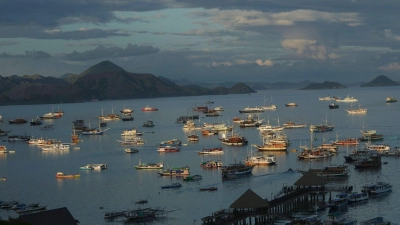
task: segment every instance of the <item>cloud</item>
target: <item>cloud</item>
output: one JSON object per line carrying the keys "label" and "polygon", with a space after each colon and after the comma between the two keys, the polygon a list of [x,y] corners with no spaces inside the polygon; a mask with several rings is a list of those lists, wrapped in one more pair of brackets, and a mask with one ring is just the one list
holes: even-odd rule
{"label": "cloud", "polygon": [[397,35],[393,34],[391,30],[389,29],[385,29],[384,32],[386,38],[391,39],[396,41],[400,41],[400,35]]}
{"label": "cloud", "polygon": [[338,56],[331,52],[331,50],[321,43],[320,43],[315,40],[311,40],[291,39],[286,39],[288,40],[283,40],[281,43],[282,47],[289,50],[294,51],[299,55],[304,57],[311,58],[317,60],[322,60],[333,59],[338,58],[336,57]]}
{"label": "cloud", "polygon": [[125,48],[115,47],[106,47],[102,45],[100,45],[94,49],[93,50],[89,50],[80,53],[76,51],[74,51],[71,53],[64,56],[70,61],[88,60],[105,58],[122,57],[136,56],[155,53],[159,51],[159,49],[151,46],[143,46],[128,44],[128,46],[124,49]]}
{"label": "cloud", "polygon": [[259,66],[273,66],[273,62],[270,60],[265,60],[264,62],[260,59],[259,59],[255,61]]}
{"label": "cloud", "polygon": [[388,64],[389,65],[379,67],[381,70],[386,71],[400,71],[400,64],[398,63],[392,63]]}
{"label": "cloud", "polygon": [[0,58],[3,59],[13,58],[26,59],[31,59],[35,60],[51,58],[52,56],[49,54],[43,51],[38,51],[35,50],[31,51],[25,51],[25,54],[12,54],[6,53],[4,52],[0,54]]}

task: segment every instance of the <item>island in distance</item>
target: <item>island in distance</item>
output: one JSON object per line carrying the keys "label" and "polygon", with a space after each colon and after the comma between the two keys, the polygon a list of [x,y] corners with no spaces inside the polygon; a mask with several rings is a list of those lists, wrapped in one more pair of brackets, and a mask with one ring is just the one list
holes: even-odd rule
{"label": "island in distance", "polygon": [[70,103],[103,100],[116,100],[146,98],[186,96],[211,95],[238,94],[247,94],[256,92],[247,85],[243,83],[237,83],[230,87],[218,87],[210,88],[193,85],[180,86],[164,77],[157,77],[151,74],[143,74],[131,73],[126,71],[120,67],[109,61],[103,61],[87,69],[79,75],[71,74],[66,75],[59,78],[53,77],[46,77],[39,75],[26,75],[21,77],[16,75],[5,77],[0,76],[0,105],[19,104],[39,104]]}
{"label": "island in distance", "polygon": [[[302,90],[309,90],[328,89],[344,89],[348,87],[337,82],[324,81],[326,82],[320,83],[311,83],[306,86],[306,87],[299,89]],[[374,87],[393,86],[399,86],[400,84],[399,83],[392,80],[384,75],[380,75],[371,81],[365,84],[361,85],[361,87]]]}

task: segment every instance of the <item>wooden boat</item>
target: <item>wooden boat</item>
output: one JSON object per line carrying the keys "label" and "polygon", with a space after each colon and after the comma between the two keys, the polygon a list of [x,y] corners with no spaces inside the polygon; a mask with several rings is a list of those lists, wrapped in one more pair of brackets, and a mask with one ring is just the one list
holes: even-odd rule
{"label": "wooden boat", "polygon": [[79,178],[80,176],[80,174],[64,174],[63,172],[59,172],[56,174],[56,178]]}
{"label": "wooden boat", "polygon": [[199,191],[216,191],[219,189],[216,187],[202,187],[204,188],[199,188]]}
{"label": "wooden boat", "polygon": [[222,167],[223,165],[222,161],[220,160],[216,160],[218,161],[205,161],[201,162],[200,166],[204,168],[215,168]]}
{"label": "wooden boat", "polygon": [[183,179],[185,181],[192,181],[201,180],[202,178],[202,176],[200,175],[194,175],[192,176],[188,176]]}
{"label": "wooden boat", "polygon": [[117,140],[117,142],[120,142],[122,146],[123,145],[143,145],[145,143],[143,139],[139,137],[135,137],[133,138],[129,138],[122,140]]}
{"label": "wooden boat", "polygon": [[191,134],[193,135],[188,135],[188,141],[195,142],[199,141],[199,136],[196,134]]}
{"label": "wooden boat", "polygon": [[102,130],[99,126],[99,128],[90,129],[88,130],[82,131],[82,135],[103,135],[108,129],[109,131],[109,128]]}
{"label": "wooden boat", "polygon": [[75,134],[75,131],[72,135],[71,133],[71,142],[74,143],[79,143],[80,142],[79,137],[79,135],[77,134]]}
{"label": "wooden boat", "polygon": [[359,144],[359,140],[358,142],[357,138],[349,138],[341,140],[337,140],[333,143],[336,145],[357,145]]}
{"label": "wooden boat", "polygon": [[8,120],[9,124],[23,124],[29,122],[26,120],[21,118],[17,118],[13,120],[9,120],[9,122]]}
{"label": "wooden boat", "polygon": [[179,168],[169,168],[160,172],[156,172],[160,175],[163,176],[186,176],[190,174],[189,169],[189,167],[183,167]]}
{"label": "wooden boat", "polygon": [[200,155],[201,154],[223,154],[224,152],[222,147],[216,147],[212,148],[203,148],[202,151],[198,151],[196,152]]}
{"label": "wooden boat", "polygon": [[265,141],[263,145],[255,145],[256,148],[260,151],[286,151],[288,146],[285,142],[275,141],[276,140],[272,140],[270,141]]}
{"label": "wooden boat", "polygon": [[202,135],[218,135],[219,132],[218,131],[214,131],[210,129],[205,129],[201,131],[202,133]]}
{"label": "wooden boat", "polygon": [[376,168],[381,166],[382,164],[381,159],[381,155],[377,154],[372,154],[374,155],[369,155],[369,156],[361,160],[358,160],[356,164],[355,163],[355,168]]}
{"label": "wooden boat", "polygon": [[134,167],[137,169],[163,169],[163,164],[162,162],[158,163],[142,163],[140,158],[138,165]]}
{"label": "wooden boat", "polygon": [[232,130],[232,134],[229,136],[225,136],[225,134],[220,138],[219,139],[223,144],[233,146],[241,146],[246,145],[248,144],[248,140],[245,137],[235,134],[234,135]]}
{"label": "wooden boat", "polygon": [[329,177],[341,177],[346,176],[349,174],[349,170],[347,165],[341,165],[335,166],[337,165],[332,165],[330,166],[326,166],[325,168],[319,169],[310,169],[310,171],[311,171],[318,176]]}
{"label": "wooden boat", "polygon": [[296,128],[303,128],[307,126],[307,124],[298,124],[291,121],[289,121],[283,124],[283,125],[285,129]]}
{"label": "wooden boat", "polygon": [[133,121],[134,120],[132,116],[125,116],[120,119],[123,121]]}
{"label": "wooden boat", "polygon": [[112,112],[113,113],[107,114],[105,117],[103,114],[104,109],[102,109],[102,115],[100,116],[97,117],[102,121],[109,121],[120,120],[120,116],[117,114],[115,114],[113,110],[115,109],[113,107]]}
{"label": "wooden boat", "polygon": [[238,164],[233,164],[226,166],[222,167],[222,177],[225,178],[235,177],[239,175],[250,174],[252,171],[254,167],[255,166],[248,166],[240,163]]}
{"label": "wooden boat", "polygon": [[180,147],[174,146],[159,146],[157,151],[160,152],[178,152],[180,151]]}
{"label": "wooden boat", "polygon": [[120,110],[121,113],[125,115],[129,115],[133,113],[134,110],[129,108],[125,108],[124,106],[124,109]]}
{"label": "wooden boat", "polygon": [[173,183],[169,185],[161,186],[162,189],[177,188],[183,187],[182,186],[182,184],[178,183]]}
{"label": "wooden boat", "polygon": [[138,149],[132,148],[127,148],[125,149],[124,149],[126,153],[137,153],[140,151]]}
{"label": "wooden boat", "polygon": [[137,130],[135,129],[131,129],[133,130],[126,130],[122,131],[121,136],[136,136]]}

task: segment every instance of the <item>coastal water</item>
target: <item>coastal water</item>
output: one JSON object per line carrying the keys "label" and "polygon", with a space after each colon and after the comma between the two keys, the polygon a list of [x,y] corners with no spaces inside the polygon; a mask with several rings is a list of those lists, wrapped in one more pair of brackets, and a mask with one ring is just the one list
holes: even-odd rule
{"label": "coastal water", "polygon": [[[400,93],[399,87],[371,88],[356,88],[338,90],[275,90],[259,91],[253,94],[205,96],[108,101],[53,105],[0,106],[0,113],[3,121],[0,126],[4,130],[12,130],[9,135],[31,135],[36,138],[58,139],[65,143],[70,142],[73,120],[82,119],[93,127],[98,123],[98,115],[118,112],[125,107],[134,109],[133,121],[107,121],[109,130],[103,135],[93,136],[79,136],[81,142],[76,145],[72,145],[70,151],[44,152],[39,147],[20,142],[8,142],[6,136],[1,137],[2,144],[16,153],[0,154],[0,177],[7,177],[7,181],[0,181],[0,200],[18,200],[22,203],[40,203],[49,209],[67,207],[72,214],[82,225],[105,224],[122,224],[121,220],[109,222],[104,220],[104,212],[149,207],[157,207],[168,212],[162,219],[155,220],[150,224],[201,224],[201,219],[220,209],[227,208],[249,188],[264,198],[270,199],[285,185],[293,185],[302,175],[298,172],[288,170],[319,168],[332,164],[344,164],[344,155],[353,148],[339,147],[339,153],[329,159],[308,161],[296,159],[300,145],[310,145],[310,137],[315,145],[336,140],[336,135],[341,139],[352,137],[360,137],[360,130],[373,129],[385,136],[383,143],[393,146],[400,146],[399,116],[400,103],[385,104],[385,98]],[[262,137],[256,128],[240,128],[236,123],[233,132],[245,136],[249,141],[249,145],[238,147],[224,146],[224,154],[217,156],[200,156],[195,152],[207,147],[222,146],[217,136],[201,136],[200,131],[184,132],[183,124],[175,122],[178,117],[195,114],[201,115],[198,124],[206,122],[224,122],[232,125],[232,117],[245,117],[238,112],[242,108],[264,105],[264,98],[267,105],[272,104],[278,105],[277,109],[262,113],[258,116],[273,125],[282,124],[290,120],[297,123],[320,124],[326,121],[335,126],[334,131],[311,136],[308,128],[293,129],[284,131],[291,143],[287,152],[267,152],[263,154],[276,154],[277,164],[273,166],[255,167],[252,174],[238,179],[222,181],[220,169],[203,169],[200,165],[201,161],[221,159],[225,165],[243,160],[252,149],[251,144],[262,144]],[[400,222],[400,216],[392,210],[400,208],[400,182],[398,178],[400,157],[385,157],[381,160],[388,162],[379,169],[371,170],[357,170],[350,164],[351,175],[346,179],[329,181],[329,185],[353,186],[355,191],[359,191],[362,185],[380,180],[391,182],[394,190],[387,195],[371,199],[364,204],[349,207],[347,213],[360,221],[377,216],[381,216],[394,222]],[[201,181],[185,182],[180,178],[159,176],[155,171],[135,170],[134,166],[140,161],[145,162],[164,162],[166,167],[179,167],[188,165],[192,175],[199,174],[204,177]],[[37,126],[8,124],[8,120],[23,118],[28,121],[58,108],[66,113],[62,118],[54,120],[45,120],[43,124],[54,124],[55,130],[42,130]],[[127,154],[117,140],[121,140],[122,130],[135,128],[143,132],[144,145],[138,147],[139,153]],[[184,144],[179,153],[157,153],[156,143],[175,138],[181,139]],[[221,106],[225,109],[220,117],[207,117],[190,109],[203,105],[209,100],[214,102],[211,107]],[[317,100],[328,95],[344,98],[349,95],[359,99],[358,103],[339,103],[339,109],[331,110],[327,107],[331,102]],[[100,171],[83,171],[78,168],[91,163],[106,163],[109,169]],[[81,177],[76,179],[56,179],[55,174],[60,171],[69,174],[81,173]],[[368,112],[363,115],[350,115],[344,110],[357,107],[367,108]],[[197,143],[189,143],[186,136],[192,133],[198,133],[201,140]],[[176,189],[161,189],[162,185],[170,184],[176,182],[182,183],[183,187]],[[198,187],[218,186],[218,191],[210,192],[199,192]],[[3,219],[9,216],[18,216],[12,211],[0,210],[0,215]],[[157,112],[142,112],[141,108],[147,105],[158,108]],[[150,128],[141,126],[147,120],[154,120],[155,127]],[[284,107],[287,102],[296,102],[298,107]],[[149,203],[140,205],[134,203],[145,199]]]}

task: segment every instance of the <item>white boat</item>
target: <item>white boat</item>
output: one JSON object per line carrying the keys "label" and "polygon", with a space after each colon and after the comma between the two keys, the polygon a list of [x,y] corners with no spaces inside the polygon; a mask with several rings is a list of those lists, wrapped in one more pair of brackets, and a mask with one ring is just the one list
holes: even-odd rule
{"label": "white boat", "polygon": [[337,102],[356,102],[359,100],[353,97],[350,97],[349,95],[343,99],[336,99]]}
{"label": "white boat", "polygon": [[136,136],[137,133],[137,129],[133,129],[131,130],[124,130],[121,134],[121,136]]}
{"label": "white boat", "polygon": [[99,170],[103,170],[108,168],[107,164],[89,164],[94,168],[92,169]]}
{"label": "white boat", "polygon": [[125,151],[127,153],[137,153],[140,151],[138,149],[132,148],[126,148]]}
{"label": "white boat", "polygon": [[239,113],[259,113],[264,112],[264,109],[261,107],[255,106],[257,107],[247,107],[241,110],[239,110]]}
{"label": "white boat", "polygon": [[214,111],[224,111],[224,108],[222,106],[218,106],[214,108]]}
{"label": "white boat", "polygon": [[297,103],[291,102],[287,103],[286,102],[285,106],[290,107],[296,107],[297,105]]}
{"label": "white boat", "polygon": [[356,109],[352,109],[346,110],[349,114],[363,114],[367,113],[367,109],[365,108],[358,107],[360,108]]}
{"label": "white boat", "polygon": [[129,115],[133,113],[134,110],[129,108],[124,107],[122,110],[120,110],[121,113],[125,115]]}
{"label": "white boat", "polygon": [[224,152],[222,147],[217,147],[213,148],[203,148],[202,151],[197,151],[198,154],[223,154]]}
{"label": "white boat", "polygon": [[325,97],[320,97],[319,100],[322,101],[328,101],[335,100],[335,98],[331,97],[329,95]]}
{"label": "white boat", "polygon": [[369,191],[370,194],[379,194],[391,191],[392,189],[392,185],[390,183],[384,182],[378,182],[370,188]]}
{"label": "white boat", "polygon": [[276,156],[274,155],[260,155],[256,156],[252,156],[248,157],[244,160],[243,160],[245,164],[250,166],[255,165],[263,166],[268,165],[272,165],[276,164]]}
{"label": "white boat", "polygon": [[383,144],[372,144],[368,143],[366,146],[366,148],[370,150],[374,150],[378,152],[379,153],[385,153],[391,150],[391,147],[389,145]]}
{"label": "white boat", "polygon": [[144,144],[144,140],[143,139],[139,137],[134,137],[136,138],[129,138],[122,140],[116,140],[122,144],[120,145],[142,145]]}
{"label": "white boat", "polygon": [[396,98],[392,97],[387,97],[386,99],[386,103],[393,103],[398,101]]}
{"label": "white boat", "polygon": [[369,199],[368,193],[364,192],[359,192],[361,193],[355,192],[353,192],[348,195],[348,202],[350,203],[354,203],[364,201]]}
{"label": "white boat", "polygon": [[291,121],[284,123],[283,125],[285,129],[296,128],[303,128],[307,126],[307,124],[298,124]]}
{"label": "white boat", "polygon": [[42,150],[45,151],[49,151],[64,150],[68,150],[70,149],[70,145],[66,144],[57,143],[55,144],[46,145],[42,146]]}

